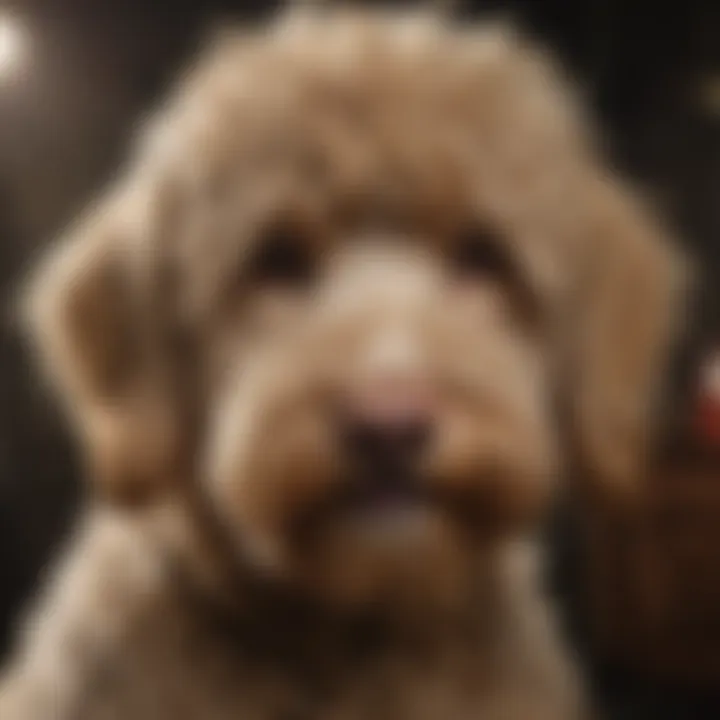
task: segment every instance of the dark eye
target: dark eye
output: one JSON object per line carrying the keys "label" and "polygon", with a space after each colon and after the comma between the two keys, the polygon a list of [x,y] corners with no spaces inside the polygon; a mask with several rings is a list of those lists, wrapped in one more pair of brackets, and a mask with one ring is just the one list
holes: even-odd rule
{"label": "dark eye", "polygon": [[484,279],[505,282],[512,281],[514,273],[514,265],[512,259],[502,245],[502,241],[498,234],[490,230],[481,228],[474,228],[464,232],[456,239],[451,251],[451,260],[453,271],[461,277],[469,279]]}
{"label": "dark eye", "polygon": [[315,258],[306,238],[291,228],[273,228],[260,240],[255,254],[251,259],[248,273],[251,280],[259,283],[284,287],[303,287],[312,280],[315,268]]}
{"label": "dark eye", "polygon": [[453,274],[460,279],[474,283],[491,283],[500,287],[514,313],[525,323],[533,326],[537,324],[539,307],[537,299],[531,287],[526,281],[516,260],[507,249],[498,233],[482,228],[475,228],[461,234],[456,240],[451,250],[451,264]]}

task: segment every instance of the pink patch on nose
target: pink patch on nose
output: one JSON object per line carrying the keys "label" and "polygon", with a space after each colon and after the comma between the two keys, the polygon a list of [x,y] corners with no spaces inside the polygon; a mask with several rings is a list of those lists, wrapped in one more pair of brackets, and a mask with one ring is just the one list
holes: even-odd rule
{"label": "pink patch on nose", "polygon": [[425,381],[408,378],[387,376],[387,377],[367,382],[353,392],[350,397],[350,409],[355,418],[388,426],[403,425],[433,416],[433,394]]}

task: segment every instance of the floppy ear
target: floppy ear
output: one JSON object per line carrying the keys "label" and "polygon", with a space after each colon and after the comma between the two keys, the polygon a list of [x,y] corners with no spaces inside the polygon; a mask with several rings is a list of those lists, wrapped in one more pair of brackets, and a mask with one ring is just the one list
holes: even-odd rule
{"label": "floppy ear", "polygon": [[641,488],[661,420],[663,386],[670,368],[673,338],[683,319],[690,267],[636,198],[612,179],[594,178],[581,190],[582,213],[581,228],[586,254],[572,307],[570,423],[576,446],[577,469],[604,497],[626,497]]}
{"label": "floppy ear", "polygon": [[173,450],[173,415],[161,358],[153,338],[152,313],[138,260],[140,249],[148,239],[137,236],[150,230],[140,219],[146,216],[134,203],[130,193],[117,191],[94,208],[52,248],[33,275],[21,301],[33,345],[75,423],[96,488],[113,499],[138,500],[157,488],[170,472]]}

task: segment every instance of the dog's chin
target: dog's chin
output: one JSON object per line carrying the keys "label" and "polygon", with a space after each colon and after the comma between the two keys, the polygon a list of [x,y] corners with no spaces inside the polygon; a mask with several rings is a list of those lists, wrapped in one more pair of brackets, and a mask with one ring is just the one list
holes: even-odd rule
{"label": "dog's chin", "polygon": [[303,531],[293,536],[279,570],[282,576],[305,595],[350,610],[406,611],[451,609],[468,597],[478,552],[465,530],[445,509],[423,497],[389,492],[334,505],[313,517]]}

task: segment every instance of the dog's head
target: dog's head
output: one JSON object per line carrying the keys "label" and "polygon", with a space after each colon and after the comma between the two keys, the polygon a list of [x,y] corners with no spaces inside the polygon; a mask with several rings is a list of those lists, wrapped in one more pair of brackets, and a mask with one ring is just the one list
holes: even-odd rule
{"label": "dog's head", "polygon": [[69,403],[91,460],[91,475],[110,498],[149,503],[190,491],[208,505],[236,549],[262,572],[328,598],[364,603],[402,595],[452,597],[465,587],[479,558],[499,540],[530,528],[569,468],[610,491],[633,487],[642,474],[658,385],[671,328],[678,265],[673,251],[639,205],[600,164],[558,74],[542,56],[506,31],[490,28],[454,29],[432,17],[350,16],[341,14],[288,19],[247,37],[230,39],[182,85],[182,91],[157,118],[129,171],[41,268],[31,293],[32,318],[43,353]]}

